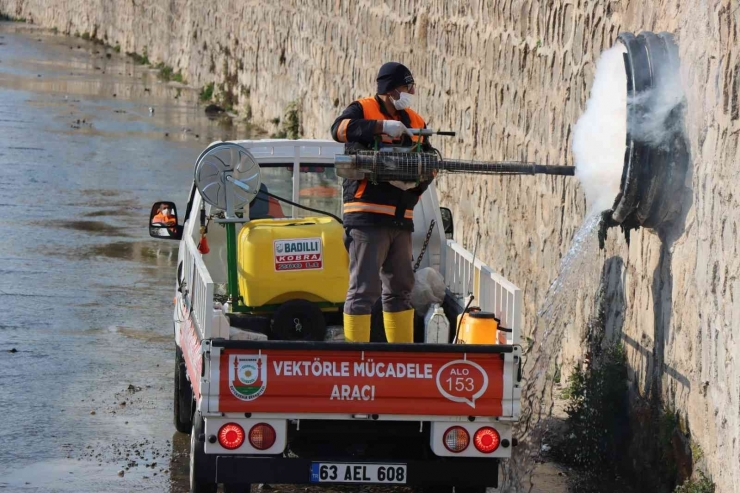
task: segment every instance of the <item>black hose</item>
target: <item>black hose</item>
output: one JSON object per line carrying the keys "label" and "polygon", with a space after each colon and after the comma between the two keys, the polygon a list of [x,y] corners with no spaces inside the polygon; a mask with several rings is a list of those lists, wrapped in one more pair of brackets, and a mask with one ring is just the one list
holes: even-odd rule
{"label": "black hose", "polygon": [[[343,225],[343,221],[337,216],[327,212],[316,209],[311,208],[291,201],[275,195],[269,192],[263,190],[259,190],[257,194],[263,193],[275,199],[308,211],[316,213],[323,214],[330,217],[334,219]],[[268,200],[257,196],[256,199],[266,201]]]}
{"label": "black hose", "polygon": [[455,336],[453,340],[454,343],[457,343],[457,340],[459,336],[459,332],[462,322],[462,321],[474,298],[474,297],[475,296],[471,295],[470,299],[465,307],[458,323]]}

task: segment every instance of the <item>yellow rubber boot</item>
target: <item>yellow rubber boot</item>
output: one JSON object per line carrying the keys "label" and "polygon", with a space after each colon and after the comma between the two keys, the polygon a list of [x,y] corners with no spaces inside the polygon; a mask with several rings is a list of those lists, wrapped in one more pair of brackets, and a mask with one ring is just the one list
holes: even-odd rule
{"label": "yellow rubber boot", "polygon": [[371,316],[370,314],[364,315],[351,315],[344,313],[344,333],[346,342],[369,342],[370,338]]}
{"label": "yellow rubber boot", "polygon": [[383,315],[386,337],[389,343],[413,343],[414,327],[414,309],[398,312],[383,312]]}

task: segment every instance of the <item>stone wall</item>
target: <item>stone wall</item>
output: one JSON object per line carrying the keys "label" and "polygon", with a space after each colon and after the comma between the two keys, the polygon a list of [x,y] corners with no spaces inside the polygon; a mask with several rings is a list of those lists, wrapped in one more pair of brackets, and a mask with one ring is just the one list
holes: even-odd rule
{"label": "stone wall", "polygon": [[[585,104],[599,52],[612,45],[619,31],[670,31],[676,34],[682,61],[682,80],[688,97],[687,129],[693,162],[683,200],[687,214],[673,229],[658,234],[648,231],[634,232],[629,247],[621,236],[612,233],[597,270],[609,262],[609,297],[624,302],[609,311],[608,329],[626,342],[635,389],[643,395],[659,392],[665,403],[683,415],[693,438],[703,448],[708,468],[721,492],[740,492],[740,321],[740,259],[738,255],[740,131],[740,8],[734,0],[633,0],[588,2],[580,0],[313,0],[269,2],[241,0],[0,0],[0,11],[67,32],[88,32],[127,52],[147,53],[150,59],[176,67],[196,88],[213,81],[236,94],[239,109],[250,106],[255,121],[267,124],[295,100],[299,105],[306,137],[329,138],[329,126],[340,110],[353,99],[373,92],[376,68],[385,60],[399,60],[411,67],[419,84],[417,108],[433,128],[457,131],[458,137],[436,142],[447,156],[486,159],[525,159],[542,163],[573,164],[570,148],[573,127]],[[481,217],[482,258],[524,289],[526,325],[533,324],[534,315],[586,213],[584,197],[576,180],[544,177],[466,179],[444,176],[439,181],[442,203],[452,208],[458,222],[457,240],[472,245],[474,217]],[[595,293],[585,290],[564,338],[563,361],[566,366],[581,357],[582,338]]]}

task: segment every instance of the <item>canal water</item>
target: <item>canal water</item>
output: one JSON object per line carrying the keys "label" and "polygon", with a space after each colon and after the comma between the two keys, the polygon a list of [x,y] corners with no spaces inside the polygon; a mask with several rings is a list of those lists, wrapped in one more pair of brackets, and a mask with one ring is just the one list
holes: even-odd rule
{"label": "canal water", "polygon": [[188,480],[188,436],[176,433],[171,421],[174,348],[172,317],[177,242],[150,240],[146,226],[151,205],[158,200],[173,200],[184,214],[195,158],[212,140],[250,137],[248,126],[206,117],[196,91],[161,81],[158,72],[104,46],[20,24],[0,22],[0,316],[0,491],[26,492],[137,491],[186,491]]}

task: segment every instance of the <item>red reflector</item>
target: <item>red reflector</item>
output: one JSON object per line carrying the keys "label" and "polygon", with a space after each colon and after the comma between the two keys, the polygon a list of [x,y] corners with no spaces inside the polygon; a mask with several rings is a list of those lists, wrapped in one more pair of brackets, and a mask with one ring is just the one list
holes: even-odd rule
{"label": "red reflector", "polygon": [[219,431],[218,436],[219,444],[223,447],[229,450],[233,450],[239,447],[244,443],[245,435],[243,428],[237,424],[233,423],[229,423],[222,426]]}
{"label": "red reflector", "polygon": [[251,428],[249,434],[249,440],[251,445],[258,450],[266,450],[273,446],[276,440],[276,433],[273,427],[265,423],[259,423]]}
{"label": "red reflector", "polygon": [[475,433],[474,440],[475,447],[481,452],[486,453],[490,453],[494,451],[499,447],[500,441],[500,434],[493,428],[489,427],[485,427],[480,429]]}
{"label": "red reflector", "polygon": [[445,446],[450,452],[457,453],[464,451],[468,447],[470,440],[469,434],[465,428],[459,426],[455,426],[450,428],[445,432],[443,440]]}

